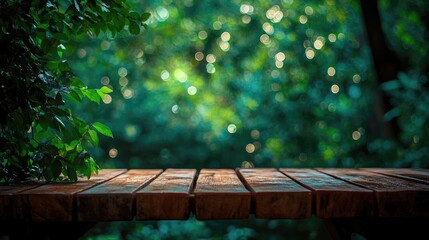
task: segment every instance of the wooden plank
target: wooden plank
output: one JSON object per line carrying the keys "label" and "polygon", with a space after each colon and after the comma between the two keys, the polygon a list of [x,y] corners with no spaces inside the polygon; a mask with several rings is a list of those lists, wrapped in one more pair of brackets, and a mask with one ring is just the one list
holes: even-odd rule
{"label": "wooden plank", "polygon": [[76,195],[77,201],[77,217],[79,221],[125,221],[132,220],[134,216],[134,194],[137,190],[146,185],[160,174],[161,174],[162,170],[147,169],[135,169],[129,171],[99,185],[79,193]]}
{"label": "wooden plank", "polygon": [[249,217],[251,201],[251,193],[246,189],[237,176],[234,170],[228,169],[202,169],[197,180],[196,186],[194,190],[195,198],[195,210],[197,219],[244,219]]}
{"label": "wooden plank", "polygon": [[375,191],[378,210],[378,215],[382,217],[429,217],[429,186],[427,185],[374,173],[367,171],[352,169],[320,169],[318,170],[336,177]]}
{"label": "wooden plank", "polygon": [[264,169],[237,169],[237,173],[247,188],[251,190],[255,214],[256,218],[272,219],[279,218],[291,218],[295,219],[300,218],[307,218],[311,217],[312,209],[311,191],[303,187],[274,168]]}
{"label": "wooden plank", "polygon": [[168,169],[147,186],[137,192],[136,193],[136,220],[157,220],[188,219],[190,214],[190,206],[191,192],[196,171],[195,169]]}
{"label": "wooden plank", "polygon": [[378,173],[385,175],[391,176],[413,181],[426,184],[429,184],[429,172],[424,170],[425,169],[417,169],[403,168],[393,169],[373,168],[363,168],[363,170],[365,170]]}
{"label": "wooden plank", "polygon": [[62,183],[54,184],[48,184],[22,192],[13,196],[14,197],[13,208],[13,214],[15,219],[27,219],[40,222],[45,221],[73,221],[73,205],[74,195],[79,192],[83,191],[112,178],[127,171],[123,169],[107,169],[99,171],[99,174],[94,176],[89,179],[83,178],[79,179],[77,183],[69,184]]}
{"label": "wooden plank", "polygon": [[24,191],[40,186],[43,183],[30,183],[28,184],[16,184],[4,185],[0,185],[0,221],[5,221],[9,220],[12,216],[12,204],[13,202],[12,197],[17,194]]}
{"label": "wooden plank", "polygon": [[282,168],[280,171],[306,187],[312,190],[313,194],[313,203],[315,215],[321,218],[356,217],[373,216],[374,212],[374,193],[370,190],[365,189],[316,171],[311,169],[288,169]]}

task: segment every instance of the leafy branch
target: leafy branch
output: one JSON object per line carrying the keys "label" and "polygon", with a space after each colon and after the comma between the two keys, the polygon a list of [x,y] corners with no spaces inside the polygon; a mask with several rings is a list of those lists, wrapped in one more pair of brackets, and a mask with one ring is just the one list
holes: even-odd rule
{"label": "leafy branch", "polygon": [[1,90],[0,110],[3,114],[0,118],[0,182],[23,181],[33,178],[42,178],[48,181],[66,180],[77,181],[78,176],[83,175],[90,178],[91,174],[98,172],[99,167],[86,149],[99,143],[98,133],[113,138],[111,130],[104,124],[97,122],[89,124],[79,118],[67,107],[64,97],[79,104],[85,98],[98,104],[113,90],[105,86],[99,89],[88,89],[83,82],[75,76],[67,61],[67,43],[72,36],[87,35],[93,37],[103,32],[107,32],[114,36],[125,28],[132,34],[139,34],[142,27],[147,27],[146,22],[150,16],[149,12],[141,14],[131,11],[126,3],[119,1],[88,0],[84,1],[48,1],[38,0],[32,1],[9,0],[0,2],[0,44],[7,47],[0,55]]}

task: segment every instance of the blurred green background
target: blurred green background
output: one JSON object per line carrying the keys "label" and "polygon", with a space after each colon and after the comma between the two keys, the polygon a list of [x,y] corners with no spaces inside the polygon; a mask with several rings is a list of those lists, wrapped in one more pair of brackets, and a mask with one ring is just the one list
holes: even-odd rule
{"label": "blurred green background", "polygon": [[[378,1],[381,24],[388,48],[396,55],[402,68],[394,69],[395,77],[381,84],[374,64],[359,0],[255,1],[191,1],[154,0],[150,1],[128,1],[137,12],[152,12],[149,28],[137,36],[131,36],[125,31],[113,38],[106,34],[96,38],[75,39],[68,47],[70,64],[77,75],[90,87],[97,88],[106,85],[114,90],[99,108],[89,102],[73,107],[88,122],[100,121],[112,127],[114,139],[103,138],[91,154],[103,168],[234,168],[243,166],[272,167],[429,167],[429,113],[426,109],[429,104],[427,75],[429,71],[428,50],[429,3],[425,1]],[[295,221],[285,220],[212,221],[202,222],[192,219],[188,221],[169,221],[102,224],[88,235],[88,239],[110,239],[218,238],[233,239],[250,238],[281,239],[285,237],[303,239],[319,239],[328,237],[319,219]],[[391,135],[384,130],[388,121],[396,123],[397,127]],[[384,55],[376,55],[384,62],[394,61]],[[379,102],[384,96],[388,107]]]}

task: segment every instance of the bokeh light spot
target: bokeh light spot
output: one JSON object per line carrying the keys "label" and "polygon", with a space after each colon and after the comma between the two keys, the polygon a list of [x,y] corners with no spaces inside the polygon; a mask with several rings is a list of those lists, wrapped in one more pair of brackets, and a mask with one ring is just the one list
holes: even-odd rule
{"label": "bokeh light spot", "polygon": [[118,150],[115,148],[111,148],[109,151],[109,157],[112,158],[116,158],[118,154]]}
{"label": "bokeh light spot", "polygon": [[302,14],[299,18],[299,22],[302,24],[306,24],[308,20],[307,16],[303,15]]}
{"label": "bokeh light spot", "polygon": [[127,76],[128,72],[126,68],[122,67],[118,69],[118,74],[120,77],[124,77]]}
{"label": "bokeh light spot", "polygon": [[229,124],[227,127],[227,131],[232,134],[236,132],[237,130],[237,128],[235,124]]}
{"label": "bokeh light spot", "polygon": [[179,111],[179,107],[176,103],[175,105],[173,105],[171,109],[172,113],[177,114]]}
{"label": "bokeh light spot", "polygon": [[354,74],[352,78],[354,83],[359,83],[361,80],[361,78],[359,74],[355,74],[355,76]]}
{"label": "bokeh light spot", "polygon": [[129,88],[125,88],[122,92],[124,99],[130,99],[134,96],[134,92],[133,90]]}
{"label": "bokeh light spot", "polygon": [[331,86],[331,92],[335,94],[337,94],[338,93],[340,89],[338,85],[335,84]]}
{"label": "bokeh light spot", "polygon": [[261,44],[262,43],[266,45],[268,45],[270,42],[270,37],[266,34],[262,34],[260,37]]}
{"label": "bokeh light spot", "polygon": [[216,62],[216,56],[213,54],[209,54],[206,56],[206,60],[208,63],[212,63]]}
{"label": "bokeh light spot", "polygon": [[226,42],[230,40],[231,36],[229,32],[223,32],[221,35],[222,42],[223,41],[225,41]]}
{"label": "bokeh light spot", "polygon": [[100,82],[104,85],[108,85],[110,82],[110,78],[108,76],[104,76],[102,77]]}
{"label": "bokeh light spot", "polygon": [[329,67],[327,71],[327,74],[332,77],[333,76],[336,74],[336,71],[334,67]]}
{"label": "bokeh light spot", "polygon": [[260,136],[260,132],[257,130],[255,129],[251,131],[251,134],[250,134],[253,139],[258,139]]}
{"label": "bokeh light spot", "polygon": [[309,16],[313,14],[314,12],[313,8],[309,6],[307,6],[306,5],[305,10],[306,15],[310,15]]}
{"label": "bokeh light spot", "polygon": [[126,77],[121,77],[119,80],[119,85],[123,87],[127,85],[128,85],[129,81]]}
{"label": "bokeh light spot", "polygon": [[198,37],[202,40],[205,40],[206,39],[208,35],[206,31],[201,31],[198,33]]}
{"label": "bokeh light spot", "polygon": [[313,59],[315,55],[315,51],[310,47],[308,47],[305,52],[307,58],[311,60],[312,59]]}
{"label": "bokeh light spot", "polygon": [[207,72],[211,74],[215,73],[216,70],[214,65],[212,63],[208,63],[206,66],[206,68]]}
{"label": "bokeh light spot", "polygon": [[254,144],[250,143],[248,144],[247,144],[245,148],[246,152],[251,153],[253,153],[255,150],[256,149]]}
{"label": "bokeh light spot", "polygon": [[246,24],[250,23],[251,19],[251,17],[247,15],[246,15],[242,17],[242,21],[245,25]]}
{"label": "bokeh light spot", "polygon": [[328,40],[331,42],[335,42],[336,40],[336,35],[332,33],[331,32],[328,36]]}
{"label": "bokeh light spot", "polygon": [[198,61],[202,61],[204,58],[204,54],[201,52],[196,52],[195,55],[195,59]]}
{"label": "bokeh light spot", "polygon": [[195,86],[192,86],[188,87],[187,91],[190,96],[191,94],[191,96],[196,94],[197,92],[197,88]]}
{"label": "bokeh light spot", "polygon": [[110,104],[112,102],[112,98],[109,94],[105,94],[103,99],[102,99],[105,104]]}
{"label": "bokeh light spot", "polygon": [[265,32],[270,35],[272,35],[274,33],[274,29],[272,25],[270,23],[266,22],[267,23],[264,23],[262,27]]}
{"label": "bokeh light spot", "polygon": [[169,80],[170,76],[170,74],[167,70],[163,70],[162,72],[161,70],[161,75],[160,75],[162,80],[166,81]]}
{"label": "bokeh light spot", "polygon": [[359,140],[361,136],[361,133],[358,131],[354,131],[352,134],[353,141],[354,140]]}
{"label": "bokeh light spot", "polygon": [[285,59],[285,54],[283,52],[279,52],[275,55],[275,59],[278,61],[284,61]]}

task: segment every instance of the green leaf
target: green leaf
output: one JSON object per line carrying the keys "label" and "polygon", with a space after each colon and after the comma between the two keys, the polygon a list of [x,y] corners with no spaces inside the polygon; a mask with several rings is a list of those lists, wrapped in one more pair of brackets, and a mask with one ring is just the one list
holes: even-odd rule
{"label": "green leaf", "polygon": [[98,137],[97,132],[92,129],[91,129],[87,132],[89,133],[90,141],[96,146],[98,146],[99,142],[99,138]]}
{"label": "green leaf", "polygon": [[78,178],[77,179],[77,174],[75,169],[69,166],[68,168],[67,166],[66,174],[69,179],[70,180],[74,182],[76,182]]}
{"label": "green leaf", "polygon": [[113,138],[113,134],[110,128],[107,126],[99,122],[96,122],[91,125],[97,130],[97,131],[106,136]]}
{"label": "green leaf", "polygon": [[73,77],[72,80],[70,87],[74,87],[81,88],[85,87],[85,85],[79,78],[75,77]]}
{"label": "green leaf", "polygon": [[97,94],[99,95],[101,99],[104,99],[106,94],[104,93],[98,89],[96,89]]}
{"label": "green leaf", "polygon": [[81,9],[79,5],[78,1],[74,0],[74,5],[77,11],[78,10],[80,13]]}
{"label": "green leaf", "polygon": [[146,12],[142,14],[141,17],[141,21],[144,22],[148,20],[150,18],[151,14],[147,12]]}
{"label": "green leaf", "polygon": [[62,95],[59,93],[57,93],[55,97],[55,99],[53,103],[58,106],[60,105],[64,105],[65,103],[62,98]]}
{"label": "green leaf", "polygon": [[133,12],[133,11],[129,13],[130,18],[135,19],[133,20],[137,20],[141,17],[140,16],[137,12]]}
{"label": "green leaf", "polygon": [[400,81],[396,80],[390,80],[392,81],[388,81],[381,84],[381,88],[385,91],[392,91],[400,88],[401,86]]}
{"label": "green leaf", "polygon": [[66,48],[63,44],[59,44],[57,47],[57,53],[60,58],[62,58],[63,54],[63,53],[66,49]]}
{"label": "green leaf", "polygon": [[100,103],[101,98],[98,94],[96,90],[92,89],[85,89],[84,91],[83,89],[83,94],[89,99],[94,102],[98,104]]}
{"label": "green leaf", "polygon": [[106,94],[114,92],[113,91],[113,90],[106,86],[104,86],[99,89],[99,90],[104,93]]}
{"label": "green leaf", "polygon": [[70,113],[68,111],[58,108],[53,107],[48,109],[53,113],[58,116],[65,117],[69,117],[70,115]]}
{"label": "green leaf", "polygon": [[66,151],[70,151],[76,148],[76,147],[79,142],[78,140],[74,140],[69,143],[71,144],[66,144]]}
{"label": "green leaf", "polygon": [[62,164],[60,160],[58,159],[54,159],[53,164],[52,162],[51,167],[52,171],[53,179],[57,179],[60,175],[62,171]]}
{"label": "green leaf", "polygon": [[56,125],[57,129],[61,131],[62,130],[66,128],[64,123],[56,116],[54,118]]}
{"label": "green leaf", "polygon": [[101,87],[103,88],[97,89],[96,90],[98,94],[101,98],[102,99],[104,99],[106,95],[107,94],[113,92],[111,89],[105,86]]}
{"label": "green leaf", "polygon": [[136,21],[130,21],[129,24],[129,29],[130,33],[134,35],[138,35],[140,32],[140,28]]}
{"label": "green leaf", "polygon": [[83,100],[82,99],[79,95],[75,90],[71,90],[70,93],[66,94],[67,97],[77,103],[79,103]]}
{"label": "green leaf", "polygon": [[[126,20],[125,17],[121,16],[117,16],[117,17],[114,21],[114,25],[109,29],[113,32],[118,32],[122,30],[124,28]],[[114,28],[116,29],[113,29]],[[114,31],[115,30],[117,31]]]}

